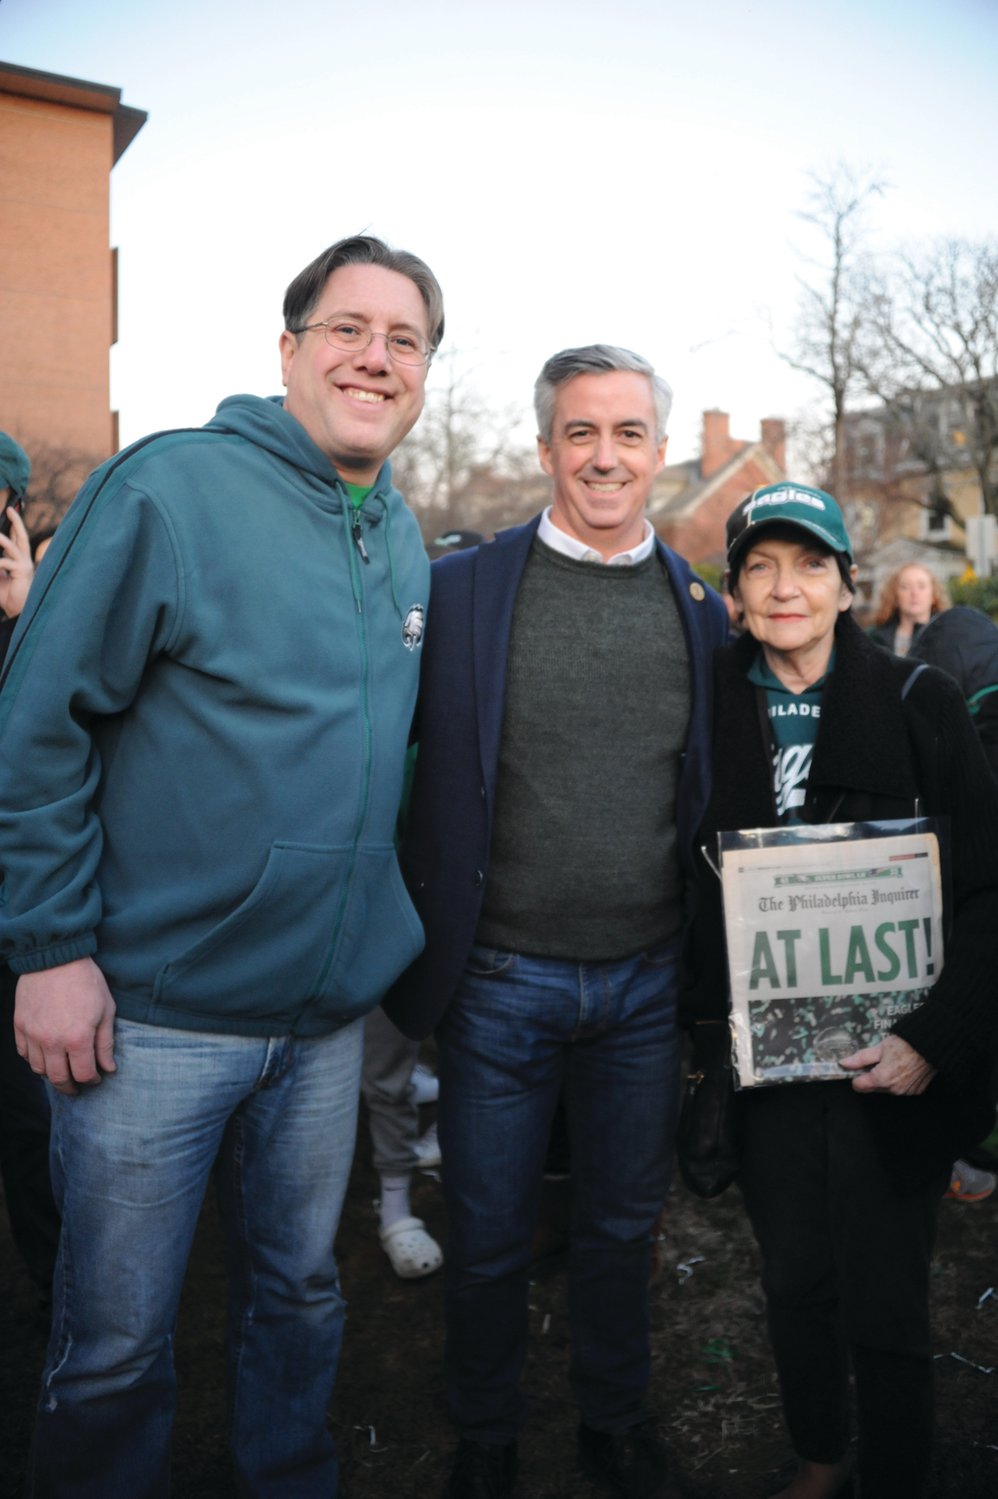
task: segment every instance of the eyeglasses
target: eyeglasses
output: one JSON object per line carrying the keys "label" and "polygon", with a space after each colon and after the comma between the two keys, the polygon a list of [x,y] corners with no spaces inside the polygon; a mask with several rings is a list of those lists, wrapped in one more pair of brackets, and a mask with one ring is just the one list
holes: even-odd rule
{"label": "eyeglasses", "polygon": [[429,363],[432,355],[429,345],[418,335],[408,330],[382,334],[365,324],[337,319],[328,319],[324,321],[289,330],[297,335],[309,331],[322,330],[327,344],[344,352],[356,352],[367,348],[375,337],[384,337],[387,351],[392,361],[403,365],[418,366]]}

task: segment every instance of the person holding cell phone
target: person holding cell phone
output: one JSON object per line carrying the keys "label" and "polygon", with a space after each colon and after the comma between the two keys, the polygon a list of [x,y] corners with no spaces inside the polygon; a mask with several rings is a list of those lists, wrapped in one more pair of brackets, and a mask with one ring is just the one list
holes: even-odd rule
{"label": "person holding cell phone", "polygon": [[[16,1051],[13,1028],[15,978],[6,964],[0,963],[0,1172],[12,1237],[38,1292],[41,1316],[47,1317],[51,1301],[52,1278],[59,1235],[59,1216],[53,1200],[48,1164],[50,1114],[45,1088]],[[22,518],[31,465],[26,451],[8,434],[0,432],[0,611],[0,666],[27,598],[35,573],[32,544]]]}
{"label": "person holding cell phone", "polygon": [[[17,441],[7,433],[0,432],[0,607],[7,621],[15,620],[23,609],[34,573],[30,540],[21,517],[30,473],[30,461],[27,454]],[[4,649],[14,626],[5,623],[0,641],[0,652]]]}

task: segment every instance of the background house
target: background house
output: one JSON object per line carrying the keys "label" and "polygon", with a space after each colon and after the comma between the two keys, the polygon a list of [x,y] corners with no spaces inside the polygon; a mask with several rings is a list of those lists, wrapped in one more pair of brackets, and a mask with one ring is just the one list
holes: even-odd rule
{"label": "background house", "polygon": [[700,456],[684,462],[666,466],[655,485],[649,508],[649,518],[663,540],[693,563],[725,564],[725,522],[738,502],[756,488],[778,482],[786,477],[785,462],[786,433],[783,419],[763,418],[758,440],[732,438],[728,413],[715,409],[704,412]]}
{"label": "background house", "polygon": [[856,545],[864,592],[875,597],[887,573],[909,561],[923,562],[945,581],[961,575],[966,568],[968,548],[967,523],[992,509],[994,485],[998,479],[998,453],[988,429],[998,408],[998,389],[965,387],[904,392],[893,401],[846,415],[843,428],[844,462],[847,519]]}

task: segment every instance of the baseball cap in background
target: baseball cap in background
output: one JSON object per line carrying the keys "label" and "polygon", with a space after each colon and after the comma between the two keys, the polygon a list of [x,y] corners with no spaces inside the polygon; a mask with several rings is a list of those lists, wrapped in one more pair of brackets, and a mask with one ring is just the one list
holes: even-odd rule
{"label": "baseball cap in background", "polygon": [[727,558],[729,570],[734,571],[734,563],[763,527],[776,523],[800,527],[819,539],[834,552],[842,554],[852,563],[852,551],[841,510],[833,497],[822,490],[790,482],[781,483],[757,489],[741,501],[729,517],[726,528]]}
{"label": "baseball cap in background", "polygon": [[30,475],[31,465],[28,456],[18,443],[8,434],[0,432],[0,488],[10,488],[13,498],[21,498],[26,492]]}

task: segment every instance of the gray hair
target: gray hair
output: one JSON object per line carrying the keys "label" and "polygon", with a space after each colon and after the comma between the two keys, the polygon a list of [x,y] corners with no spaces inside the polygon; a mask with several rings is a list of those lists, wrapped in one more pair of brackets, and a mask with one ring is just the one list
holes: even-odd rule
{"label": "gray hair", "polygon": [[354,264],[372,264],[400,273],[412,281],[419,291],[427,311],[431,352],[438,348],[444,333],[444,312],[442,291],[434,275],[425,262],[410,252],[393,249],[374,236],[358,235],[339,240],[324,251],[299,273],[287,288],[283,308],[285,327],[289,332],[298,333],[309,320],[331,275],[341,267]]}
{"label": "gray hair", "polygon": [[534,400],[539,436],[546,444],[551,442],[556,393],[559,386],[582,374],[621,371],[635,372],[646,376],[650,382],[656,413],[656,442],[664,440],[673,397],[672,389],[664,379],[656,374],[652,365],[642,357],[624,348],[603,344],[592,345],[565,350],[551,357],[545,364],[535,384]]}

